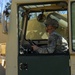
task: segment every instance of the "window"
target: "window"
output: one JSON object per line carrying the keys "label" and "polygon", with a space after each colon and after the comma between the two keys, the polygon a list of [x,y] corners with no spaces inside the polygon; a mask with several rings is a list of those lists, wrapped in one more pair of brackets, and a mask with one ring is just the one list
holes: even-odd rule
{"label": "window", "polygon": [[[18,10],[18,23],[19,39],[19,54],[23,55],[24,54],[36,54],[35,50],[34,52],[31,46],[31,43],[34,43],[40,47],[44,47],[43,46],[47,47],[48,41],[49,32],[48,34],[46,31],[46,27],[44,23],[48,15],[48,14],[52,13],[54,14],[50,16],[53,16],[50,18],[56,19],[58,21],[59,25],[59,28],[55,31],[62,36],[68,41],[68,31],[67,16],[67,8],[65,7],[61,8],[63,7],[61,5],[60,7],[58,3],[51,3],[53,4],[47,3],[36,3],[34,4],[27,4],[19,5]],[[52,8],[52,6],[55,7],[57,8]],[[42,13],[42,15],[44,16],[40,17]],[[63,42],[65,42],[64,40],[63,38]],[[58,4],[58,7],[55,6],[57,6]],[[63,6],[63,3],[62,4]]]}
{"label": "window", "polygon": [[44,39],[48,39],[48,35],[45,30],[45,25],[37,20],[37,16],[42,12],[36,12],[28,14],[30,15],[30,19],[28,20],[27,27],[26,35],[26,39],[37,40],[39,40],[42,39],[40,40]]}

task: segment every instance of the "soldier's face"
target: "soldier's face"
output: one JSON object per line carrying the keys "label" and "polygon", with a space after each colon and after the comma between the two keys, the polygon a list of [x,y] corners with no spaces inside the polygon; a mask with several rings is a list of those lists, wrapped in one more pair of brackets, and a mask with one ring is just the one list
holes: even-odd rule
{"label": "soldier's face", "polygon": [[50,25],[49,24],[46,28],[46,32],[51,33],[54,29],[54,27]]}

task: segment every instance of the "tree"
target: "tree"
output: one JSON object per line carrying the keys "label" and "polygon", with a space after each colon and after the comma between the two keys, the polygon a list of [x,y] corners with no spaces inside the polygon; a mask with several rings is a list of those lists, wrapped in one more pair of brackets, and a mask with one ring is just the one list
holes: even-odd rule
{"label": "tree", "polygon": [[2,12],[5,13],[6,16],[9,16],[11,9],[11,5],[12,1],[8,2],[7,2],[5,6],[5,10]]}

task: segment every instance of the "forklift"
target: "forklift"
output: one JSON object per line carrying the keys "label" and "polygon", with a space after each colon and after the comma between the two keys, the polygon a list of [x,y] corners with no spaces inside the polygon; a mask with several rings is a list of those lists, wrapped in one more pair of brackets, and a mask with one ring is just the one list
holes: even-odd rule
{"label": "forklift", "polygon": [[[12,0],[11,11],[10,17],[10,21],[8,29],[8,36],[6,46],[6,75],[73,75],[75,74],[74,69],[75,71],[75,59],[74,61],[75,55],[75,33],[74,35],[75,30],[74,27],[75,29],[74,23],[75,25],[75,8],[75,0]],[[39,53],[35,51],[33,51],[32,45],[34,45],[34,44],[40,47],[45,46],[47,45],[48,37],[49,34],[47,32],[46,34],[44,22],[45,21],[49,13],[53,14],[51,16],[51,18],[57,20],[59,24],[59,28],[55,31],[58,32],[60,34],[67,40],[69,49],[68,48],[68,52],[64,53]]]}

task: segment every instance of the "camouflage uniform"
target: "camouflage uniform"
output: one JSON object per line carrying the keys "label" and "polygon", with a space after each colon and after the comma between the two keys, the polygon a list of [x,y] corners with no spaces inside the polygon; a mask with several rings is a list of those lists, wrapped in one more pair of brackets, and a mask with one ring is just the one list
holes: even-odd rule
{"label": "camouflage uniform", "polygon": [[48,41],[48,45],[40,48],[36,50],[40,53],[55,53],[53,52],[58,53],[63,53],[64,52],[65,53],[68,49],[68,43],[67,42],[62,36],[55,32],[52,32],[49,36]]}

